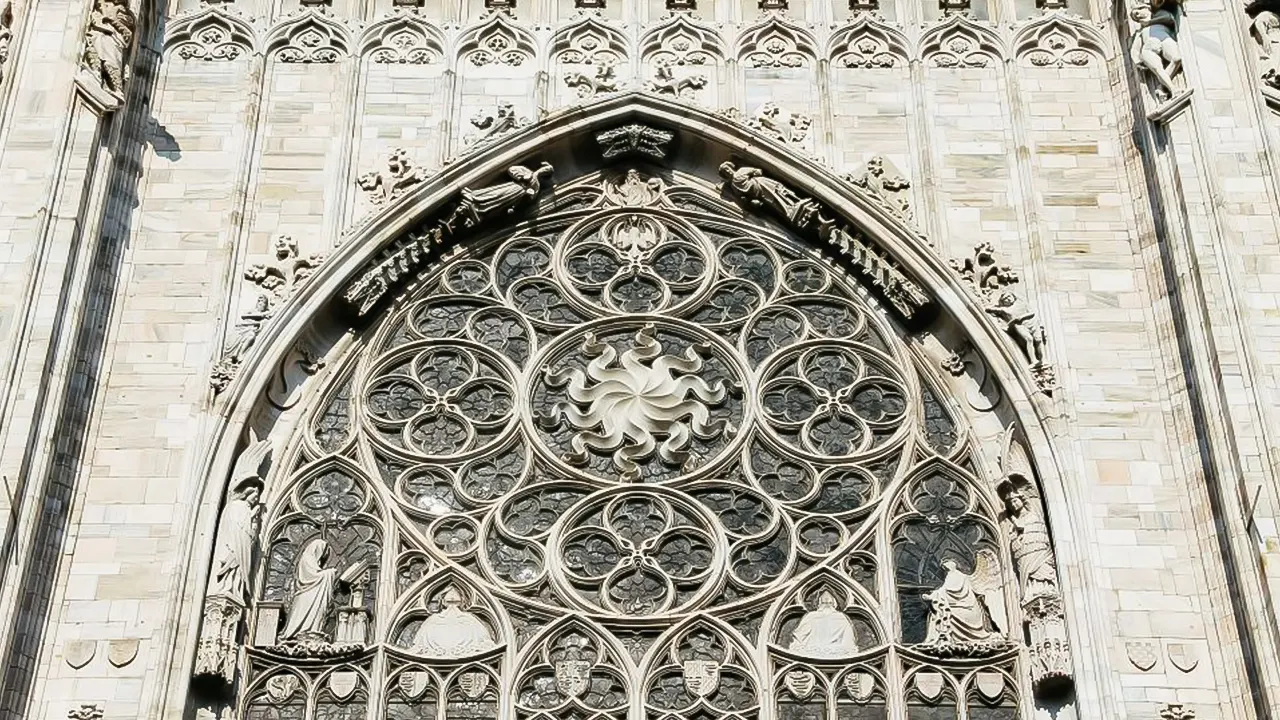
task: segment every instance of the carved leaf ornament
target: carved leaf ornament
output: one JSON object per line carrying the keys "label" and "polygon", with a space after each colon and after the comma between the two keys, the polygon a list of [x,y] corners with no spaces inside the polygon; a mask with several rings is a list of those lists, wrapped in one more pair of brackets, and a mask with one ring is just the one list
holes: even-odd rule
{"label": "carved leaf ornament", "polygon": [[[393,304],[349,356],[330,362],[336,372],[280,462],[289,472],[263,519],[263,576],[249,614],[308,627],[307,642],[251,641],[240,706],[246,718],[365,717],[366,707],[386,707],[386,717],[652,720],[829,717],[855,706],[879,718],[897,702],[967,702],[1015,710],[1031,681],[996,683],[974,667],[1010,668],[1022,660],[1007,627],[1024,621],[1013,601],[973,654],[958,623],[974,608],[997,607],[993,593],[1018,575],[1001,566],[992,492],[975,475],[969,438],[891,324],[853,279],[802,241],[750,219],[698,181],[625,170],[558,186],[555,207],[531,225],[467,246],[422,273],[416,289]],[[956,617],[931,615],[923,596],[944,597]],[[929,654],[939,629],[947,632],[946,653]],[[887,677],[914,677],[914,685],[890,686]],[[321,582],[332,595],[308,595]]]}

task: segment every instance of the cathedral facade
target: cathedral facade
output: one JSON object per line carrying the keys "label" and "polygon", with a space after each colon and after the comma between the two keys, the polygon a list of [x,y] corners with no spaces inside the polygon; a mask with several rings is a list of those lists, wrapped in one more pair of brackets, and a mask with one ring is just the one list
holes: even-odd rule
{"label": "cathedral facade", "polygon": [[1280,376],[1280,112],[1280,5],[1267,0],[173,0],[0,0],[0,504],[0,717],[54,720],[1268,720],[1280,716]]}

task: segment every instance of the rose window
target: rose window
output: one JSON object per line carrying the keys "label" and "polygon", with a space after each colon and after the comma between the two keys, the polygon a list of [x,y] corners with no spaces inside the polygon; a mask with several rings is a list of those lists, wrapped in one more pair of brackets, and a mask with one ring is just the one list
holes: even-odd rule
{"label": "rose window", "polygon": [[903,329],[837,261],[727,203],[700,180],[631,172],[564,184],[535,224],[469,240],[437,264],[325,370],[324,385],[300,422],[305,430],[277,464],[287,476],[262,522],[267,572],[252,603],[255,621],[242,699],[245,718],[624,720],[868,720],[963,716],[1016,720],[1028,692],[1016,643],[1025,611],[1012,588],[999,606],[991,594],[1014,586],[984,462],[936,374],[900,339]]}

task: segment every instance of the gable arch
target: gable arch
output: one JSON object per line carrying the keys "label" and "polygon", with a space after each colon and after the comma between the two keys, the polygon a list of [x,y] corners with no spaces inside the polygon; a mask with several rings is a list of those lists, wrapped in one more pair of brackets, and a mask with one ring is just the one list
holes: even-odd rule
{"label": "gable arch", "polygon": [[[341,304],[341,294],[354,277],[450,200],[457,187],[484,187],[507,166],[550,158],[569,159],[560,163],[561,184],[604,164],[592,151],[594,133],[636,123],[670,129],[689,152],[681,154],[684,169],[710,174],[723,157],[768,168],[771,175],[813,198],[873,238],[882,252],[928,289],[937,307],[936,316],[951,321],[1001,379],[1010,402],[1007,409],[1026,435],[1059,542],[1059,553],[1070,546],[1071,522],[1051,444],[1046,440],[1053,424],[1041,418],[1049,414],[1050,401],[1036,393],[1030,378],[1021,370],[1017,352],[919,235],[857,190],[778,148],[752,145],[732,123],[691,108],[675,108],[642,95],[624,95],[554,115],[532,128],[521,130],[452,165],[361,225],[284,307],[249,352],[242,372],[212,408],[217,418],[211,433],[209,454],[201,472],[206,482],[200,522],[206,538],[213,528],[222,487],[246,427],[262,422],[254,408],[279,361],[320,316],[351,318]],[[207,571],[208,549],[193,542],[191,552],[189,586],[196,595]],[[357,341],[352,335],[336,340],[338,351]],[[193,617],[198,620],[200,602],[193,599]],[[1064,574],[1064,591],[1072,590]]]}

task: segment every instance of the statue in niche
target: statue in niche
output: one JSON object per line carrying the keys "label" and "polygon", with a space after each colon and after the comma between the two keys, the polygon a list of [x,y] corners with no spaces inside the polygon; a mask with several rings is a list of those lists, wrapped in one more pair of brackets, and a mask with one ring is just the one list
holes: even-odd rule
{"label": "statue in niche", "polygon": [[122,96],[127,78],[126,63],[136,24],[134,15],[123,0],[96,0],[90,15],[81,62],[82,66],[111,93]]}
{"label": "statue in niche", "polygon": [[268,461],[271,450],[270,441],[264,440],[252,444],[240,455],[231,479],[228,499],[219,519],[211,575],[206,595],[226,597],[244,603],[248,590],[248,579],[252,563],[261,509],[260,501],[263,485],[259,472],[263,464]]}
{"label": "statue in niche", "polygon": [[999,566],[995,553],[988,549],[978,553],[973,574],[963,573],[952,559],[943,560],[942,566],[947,571],[941,586],[923,596],[930,606],[927,635],[921,649],[940,656],[974,657],[992,654],[1006,649],[1012,644],[1005,635],[1007,624]]}
{"label": "statue in niche", "polygon": [[227,502],[219,518],[210,578],[207,588],[194,674],[227,685],[234,684],[239,654],[239,631],[245,608],[261,509],[260,497],[263,489],[262,468],[269,460],[271,448],[269,441],[263,440],[251,444],[240,454],[230,479]]}
{"label": "statue in niche", "polygon": [[554,169],[550,164],[543,162],[536,170],[520,165],[512,166],[508,171],[510,181],[475,190],[465,187],[460,192],[461,200],[448,218],[441,222],[450,234],[455,233],[460,229],[475,227],[491,216],[511,212],[525,200],[534,198],[540,193],[544,176],[549,178]]}
{"label": "statue in niche", "polygon": [[413,652],[431,657],[446,658],[465,657],[497,647],[492,632],[476,615],[463,608],[465,599],[457,588],[449,586],[441,599],[441,610],[427,618],[416,632],[411,648]]}
{"label": "statue in niche", "polygon": [[1131,58],[1138,67],[1148,72],[1156,79],[1158,86],[1155,92],[1157,99],[1163,101],[1171,98],[1178,92],[1173,79],[1181,72],[1182,61],[1177,39],[1177,20],[1175,11],[1166,7],[1171,4],[1176,5],[1173,0],[1152,0],[1151,4],[1139,4],[1132,9],[1130,17],[1137,26],[1130,49]]}
{"label": "statue in niche", "polygon": [[314,538],[306,546],[298,559],[295,576],[296,584],[283,631],[280,636],[283,640],[304,643],[328,644],[329,638],[323,628],[333,604],[335,590],[339,582],[349,584],[366,570],[365,563],[356,562],[339,576],[337,568],[325,568],[329,556],[329,545],[323,538]]}
{"label": "statue in niche", "polygon": [[805,613],[794,630],[787,649],[808,657],[823,658],[847,657],[857,653],[859,649],[855,630],[849,617],[837,607],[837,600],[829,591],[823,591],[819,596],[817,607]]}
{"label": "statue in niche", "polygon": [[1018,575],[1024,603],[1037,596],[1058,593],[1056,563],[1051,545],[1047,526],[1040,510],[1038,500],[1031,495],[1025,483],[1007,479],[998,488],[1010,527],[1010,548],[1015,569]]}

